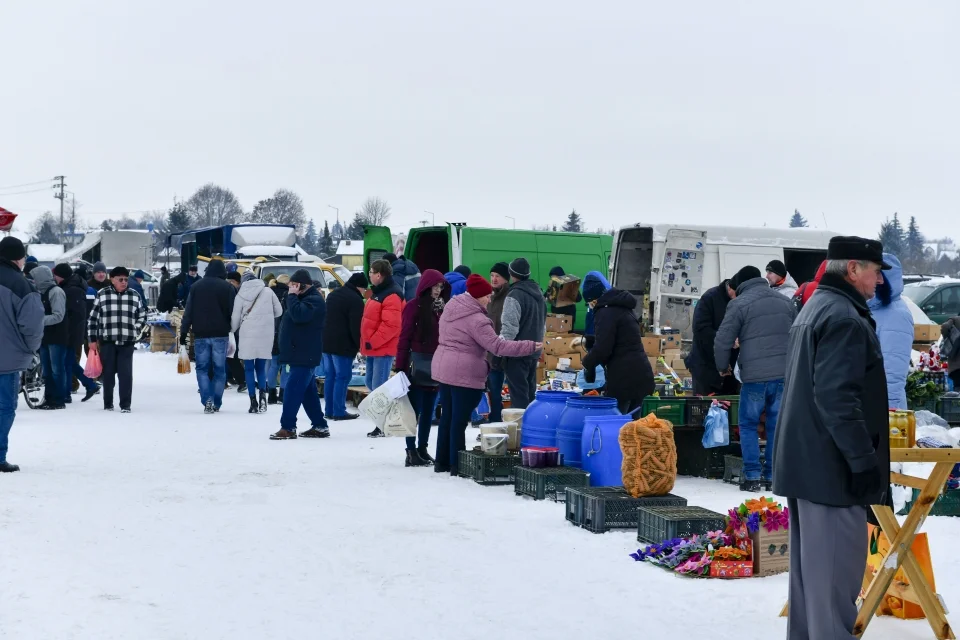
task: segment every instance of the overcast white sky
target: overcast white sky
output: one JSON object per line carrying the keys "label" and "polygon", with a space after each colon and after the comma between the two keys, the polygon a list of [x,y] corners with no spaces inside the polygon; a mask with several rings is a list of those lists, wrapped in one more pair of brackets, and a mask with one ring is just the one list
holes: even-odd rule
{"label": "overcast white sky", "polygon": [[[64,174],[86,221],[168,206],[209,180],[233,188],[246,210],[281,186],[298,191],[315,220],[332,219],[329,203],[349,217],[367,195],[380,195],[393,206],[393,230],[406,229],[433,211],[438,219],[492,227],[559,221],[575,206],[591,229],[651,220],[784,226],[795,207],[821,228],[824,214],[831,229],[873,236],[887,214],[916,215],[927,235],[952,234],[960,241],[960,37],[960,2],[770,2],[766,1],[474,2],[427,0],[356,2],[173,0],[157,3],[105,0],[90,2],[8,0],[0,4],[4,48],[0,63],[0,188]],[[11,195],[28,187],[0,189],[0,205],[28,218],[59,205],[49,192]]]}

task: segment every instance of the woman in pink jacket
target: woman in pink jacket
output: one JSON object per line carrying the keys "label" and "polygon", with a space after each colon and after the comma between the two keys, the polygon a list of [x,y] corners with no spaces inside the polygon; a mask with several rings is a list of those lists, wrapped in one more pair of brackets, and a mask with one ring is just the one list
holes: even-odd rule
{"label": "woman in pink jacket", "polygon": [[506,341],[495,333],[493,322],[485,313],[493,291],[489,282],[479,275],[473,274],[467,280],[467,293],[451,298],[445,307],[440,320],[439,345],[432,362],[433,377],[439,384],[441,415],[435,460],[435,471],[457,475],[457,456],[459,451],[465,449],[465,430],[472,411],[479,403],[484,390],[488,373],[487,351],[497,356],[518,357],[534,354],[543,344],[532,341]]}

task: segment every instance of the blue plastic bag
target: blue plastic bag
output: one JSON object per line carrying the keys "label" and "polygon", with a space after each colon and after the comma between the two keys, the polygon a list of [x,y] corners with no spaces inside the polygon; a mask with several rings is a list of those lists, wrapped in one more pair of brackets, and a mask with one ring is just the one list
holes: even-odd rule
{"label": "blue plastic bag", "polygon": [[584,371],[581,369],[577,374],[576,383],[579,388],[583,390],[592,390],[599,389],[605,386],[605,372],[603,366],[597,366],[595,370],[596,374],[595,378],[595,382],[591,383],[586,382]]}
{"label": "blue plastic bag", "polygon": [[491,409],[487,393],[483,393],[480,401],[474,413],[478,415],[490,415]]}
{"label": "blue plastic bag", "polygon": [[711,448],[729,445],[729,424],[728,412],[720,406],[715,399],[709,410],[704,422],[704,434],[702,440],[702,444],[704,448]]}

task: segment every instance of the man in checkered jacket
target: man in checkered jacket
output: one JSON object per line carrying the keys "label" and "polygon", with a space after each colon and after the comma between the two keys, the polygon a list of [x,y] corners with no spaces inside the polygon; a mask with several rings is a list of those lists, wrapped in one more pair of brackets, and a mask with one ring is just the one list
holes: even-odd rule
{"label": "man in checkered jacket", "polygon": [[102,363],[102,375],[104,410],[113,411],[113,397],[115,378],[119,378],[119,400],[121,413],[129,413],[131,409],[133,357],[135,345],[146,322],[146,310],[138,293],[128,288],[129,274],[125,267],[119,266],[110,271],[110,285],[98,292],[88,323],[88,339],[91,354],[98,352]]}

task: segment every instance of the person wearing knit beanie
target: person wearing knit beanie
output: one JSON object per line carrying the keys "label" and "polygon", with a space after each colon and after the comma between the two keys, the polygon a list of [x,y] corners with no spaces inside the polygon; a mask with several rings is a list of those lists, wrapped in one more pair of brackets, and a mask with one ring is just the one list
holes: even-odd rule
{"label": "person wearing knit beanie", "polygon": [[596,279],[590,279],[583,284],[583,299],[587,304],[597,301],[607,290],[607,289],[602,282]]}
{"label": "person wearing knit beanie", "polygon": [[381,258],[391,263],[391,265],[398,260],[398,256],[396,254],[392,253],[387,253]]}
{"label": "person wearing knit beanie", "polygon": [[765,269],[766,273],[778,275],[780,279],[786,278],[787,274],[787,269],[783,262],[775,259],[768,263]]}
{"label": "person wearing knit beanie", "polygon": [[511,276],[517,280],[525,280],[530,279],[531,271],[529,262],[524,257],[519,257],[512,261],[509,266],[509,272]]}
{"label": "person wearing knit beanie", "polygon": [[22,268],[26,255],[25,248],[21,240],[12,236],[8,236],[0,240],[0,259],[4,259],[16,263]]}
{"label": "person wearing knit beanie", "polygon": [[351,275],[346,284],[347,284],[357,289],[368,289],[368,281],[366,277],[363,273],[358,272]]}
{"label": "person wearing knit beanie", "polygon": [[102,273],[107,274],[107,269],[104,263],[99,261],[94,264],[93,269],[93,274]]}
{"label": "person wearing knit beanie", "polygon": [[476,274],[471,274],[466,281],[466,290],[472,297],[478,300],[489,296],[493,293],[493,289],[489,282],[481,276]]}
{"label": "person wearing knit beanie", "polygon": [[731,287],[735,290],[739,288],[743,284],[749,280],[756,278],[761,278],[762,274],[758,268],[751,265],[747,265],[740,269],[737,273],[731,280]]}
{"label": "person wearing knit beanie", "polygon": [[497,274],[505,280],[509,281],[510,276],[509,271],[509,265],[505,262],[497,262],[491,269],[491,274]]}
{"label": "person wearing knit beanie", "polygon": [[62,279],[63,280],[69,279],[73,275],[73,271],[68,264],[64,263],[58,263],[53,269],[53,275]]}
{"label": "person wearing knit beanie", "polygon": [[289,282],[292,284],[295,283],[301,286],[300,287],[301,291],[305,290],[313,285],[313,281],[308,271],[304,269],[299,269],[291,275]]}
{"label": "person wearing knit beanie", "polygon": [[454,270],[454,272],[458,273],[467,278],[471,277],[472,271],[470,268],[465,265],[458,265]]}
{"label": "person wearing knit beanie", "polygon": [[[235,286],[239,288],[243,280],[243,276],[237,271],[234,271],[227,273],[226,280]],[[253,272],[249,272],[252,277],[248,279],[256,279],[256,276],[251,273]]]}
{"label": "person wearing knit beanie", "polygon": [[766,272],[765,276],[772,289],[791,299],[792,299],[798,288],[797,284],[793,277],[789,274],[785,265],[779,260],[772,260],[766,267]]}

